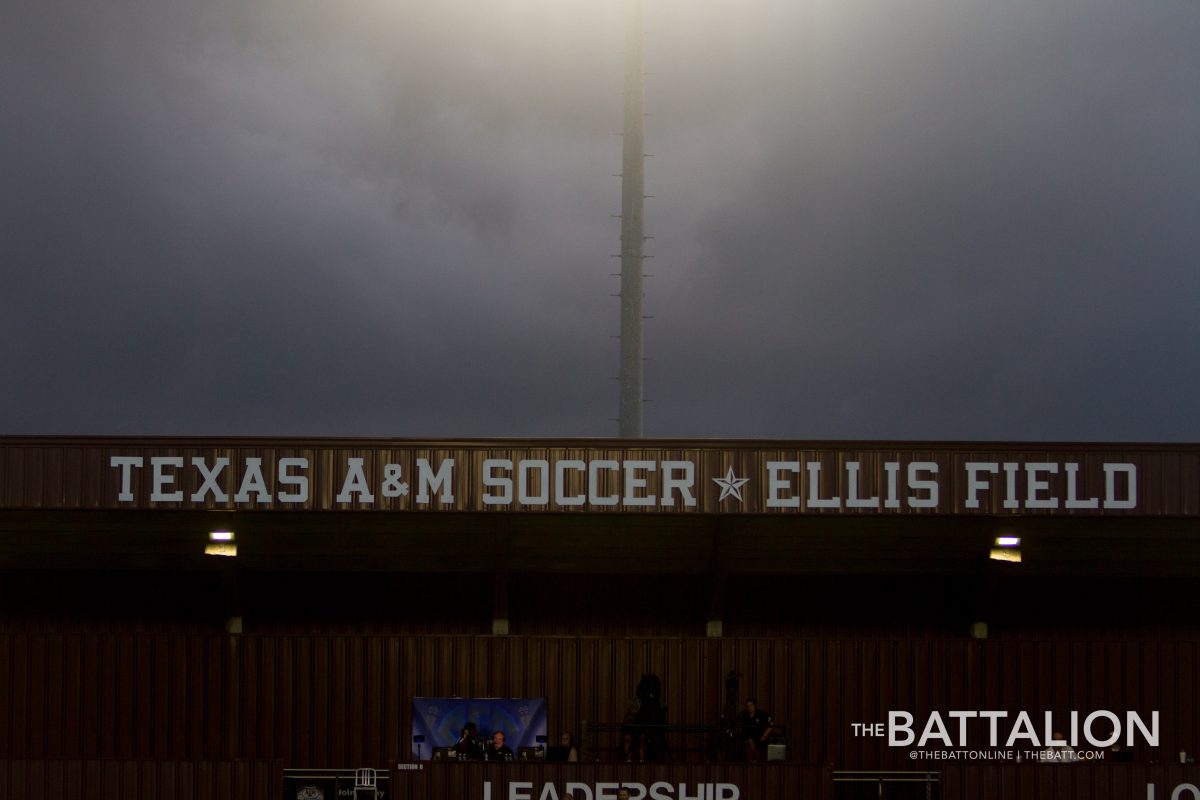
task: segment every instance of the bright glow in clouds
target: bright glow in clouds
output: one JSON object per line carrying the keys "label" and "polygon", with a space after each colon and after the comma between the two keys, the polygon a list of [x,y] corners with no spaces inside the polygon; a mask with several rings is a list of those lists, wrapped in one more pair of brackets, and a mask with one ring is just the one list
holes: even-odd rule
{"label": "bright glow in clouds", "polygon": [[[397,436],[612,436],[619,318],[611,260],[619,239],[622,0],[208,0],[202,3],[111,3],[8,3],[0,33],[0,94],[21,110],[0,120],[4,264],[13,264],[0,307],[0,359],[5,434]],[[917,440],[1198,441],[1200,348],[1194,347],[1200,229],[1189,212],[1199,194],[1200,8],[1196,3],[1015,2],[978,0],[646,0],[646,46],[647,242],[646,431],[650,436]],[[978,472],[980,502],[1002,493],[1034,508],[1049,501],[1046,470],[1010,476],[1002,465]],[[165,461],[147,488],[169,503],[183,490]],[[1063,508],[1107,498],[1081,489],[1058,498]],[[222,483],[204,495],[217,504],[243,487]],[[255,479],[244,496],[266,496]]]}

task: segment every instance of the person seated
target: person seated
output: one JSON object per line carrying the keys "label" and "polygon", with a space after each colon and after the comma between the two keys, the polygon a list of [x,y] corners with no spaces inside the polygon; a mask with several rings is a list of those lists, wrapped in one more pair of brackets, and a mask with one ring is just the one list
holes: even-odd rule
{"label": "person seated", "polygon": [[767,712],[758,708],[754,699],[747,699],[742,713],[739,718],[741,729],[741,737],[744,744],[747,762],[756,763],[766,751],[767,741],[771,733],[773,720]]}
{"label": "person seated", "polygon": [[1114,743],[1110,750],[1110,755],[1109,760],[1116,763],[1134,763],[1134,753],[1130,750],[1123,749],[1118,741]]}
{"label": "person seated", "polygon": [[[1040,756],[1041,761],[1052,763],[1075,763],[1079,761],[1076,751],[1069,745],[1064,743],[1060,745],[1050,745],[1041,751]],[[1059,731],[1054,731],[1050,740],[1066,741]]]}
{"label": "person seated", "polygon": [[570,762],[578,762],[579,756],[577,748],[575,744],[573,734],[568,731],[562,734],[560,740],[560,747],[566,749],[566,754],[565,761]]}
{"label": "person seated", "polygon": [[503,731],[495,731],[492,736],[489,746],[484,749],[483,759],[486,761],[499,761],[510,762],[514,760],[514,755],[512,750],[505,745],[505,735]]}

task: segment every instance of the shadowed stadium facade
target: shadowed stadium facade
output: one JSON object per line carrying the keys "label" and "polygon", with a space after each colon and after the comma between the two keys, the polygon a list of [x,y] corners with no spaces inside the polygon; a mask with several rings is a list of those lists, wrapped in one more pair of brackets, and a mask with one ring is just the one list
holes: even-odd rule
{"label": "shadowed stadium facade", "polygon": [[[558,797],[572,781],[600,796],[621,782],[674,797],[731,791],[748,798],[877,796],[878,785],[834,780],[865,771],[935,772],[937,797],[1161,798],[1200,779],[1186,759],[1198,746],[1200,447],[1188,445],[606,440],[61,439],[0,438],[0,538],[5,624],[0,639],[0,795],[7,797],[280,797],[283,769],[374,767],[391,771],[393,797]],[[571,730],[582,738],[583,764],[420,764],[408,770],[413,696],[547,697],[550,733]],[[1071,764],[999,759],[997,751],[1041,749],[1024,739],[1006,748],[1012,720],[1025,711],[1042,741],[1044,723],[1076,728],[1080,751],[1099,751],[1082,736],[1083,720],[1097,711],[1157,720],[1153,743],[1135,737],[1132,764],[1106,758]],[[740,697],[755,697],[785,729],[786,760],[757,766],[739,763],[715,745],[729,673],[740,674]],[[614,732],[643,673],[660,675],[671,730],[669,762],[616,764]],[[910,713],[917,736],[931,716],[1002,711],[1008,715],[995,747],[978,716],[917,748],[873,734],[892,712]],[[1001,536],[1019,538],[1020,564],[989,558]],[[216,530],[231,531],[236,557],[205,554]],[[919,796],[889,782],[887,797]]]}

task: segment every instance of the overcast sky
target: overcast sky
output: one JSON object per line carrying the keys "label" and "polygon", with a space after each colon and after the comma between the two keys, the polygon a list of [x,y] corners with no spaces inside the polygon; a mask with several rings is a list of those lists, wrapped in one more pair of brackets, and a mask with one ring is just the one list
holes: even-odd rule
{"label": "overcast sky", "polygon": [[[13,0],[0,24],[0,433],[405,436],[615,436],[618,305],[619,232],[622,53],[622,0]],[[645,430],[648,436],[1200,441],[1200,3],[1191,0],[647,0],[648,251]]]}

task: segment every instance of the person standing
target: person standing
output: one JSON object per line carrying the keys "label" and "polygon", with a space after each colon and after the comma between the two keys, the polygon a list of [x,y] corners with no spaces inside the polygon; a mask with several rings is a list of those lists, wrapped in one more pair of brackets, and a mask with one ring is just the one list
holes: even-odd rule
{"label": "person standing", "polygon": [[457,760],[479,760],[482,754],[478,738],[477,726],[472,722],[467,722],[464,726],[459,739],[454,746]]}

